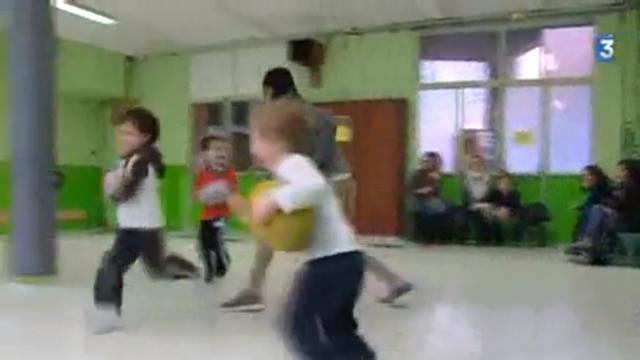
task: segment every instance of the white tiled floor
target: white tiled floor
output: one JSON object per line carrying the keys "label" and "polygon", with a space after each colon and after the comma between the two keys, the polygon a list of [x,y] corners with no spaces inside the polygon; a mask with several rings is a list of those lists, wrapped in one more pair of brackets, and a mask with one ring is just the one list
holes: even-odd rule
{"label": "white tiled floor", "polygon": [[[420,289],[405,308],[389,308],[376,303],[375,298],[383,289],[374,279],[369,279],[358,310],[363,331],[382,359],[401,360],[425,359],[548,360],[613,360],[638,359],[640,355],[640,323],[632,316],[640,302],[640,271],[626,269],[578,267],[564,262],[556,250],[534,250],[450,247],[421,248],[409,246],[400,249],[367,249],[416,283]],[[60,246],[61,275],[45,286],[23,286],[12,284],[6,277],[7,262],[2,265],[0,284],[0,360],[56,360],[95,359],[142,360],[241,359],[270,360],[289,359],[276,331],[278,312],[293,272],[302,259],[289,255],[278,255],[270,271],[267,293],[269,309],[263,314],[233,314],[220,312],[216,306],[244,284],[250,264],[252,246],[249,242],[232,244],[233,270],[225,280],[211,287],[187,282],[173,283],[149,282],[137,266],[128,276],[125,297],[126,331],[106,336],[92,336],[85,332],[84,310],[90,308],[92,279],[101,253],[109,244],[109,236],[64,236]],[[185,239],[171,239],[169,247],[196,259],[192,241]],[[5,261],[7,249],[0,244],[1,259]]]}

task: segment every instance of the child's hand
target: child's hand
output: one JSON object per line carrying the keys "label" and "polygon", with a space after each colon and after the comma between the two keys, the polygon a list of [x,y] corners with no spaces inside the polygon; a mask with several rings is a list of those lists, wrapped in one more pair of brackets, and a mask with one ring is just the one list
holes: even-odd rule
{"label": "child's hand", "polygon": [[252,213],[252,222],[258,225],[267,225],[275,216],[280,209],[277,203],[273,199],[269,198],[267,198],[257,201],[253,204]]}
{"label": "child's hand", "polygon": [[242,196],[238,193],[234,193],[228,197],[227,202],[232,212],[239,216],[242,220],[247,221],[251,218],[251,207],[249,201]]}
{"label": "child's hand", "polygon": [[123,169],[119,168],[108,172],[105,176],[103,182],[103,188],[106,195],[111,196],[120,186],[122,182],[123,176]]}

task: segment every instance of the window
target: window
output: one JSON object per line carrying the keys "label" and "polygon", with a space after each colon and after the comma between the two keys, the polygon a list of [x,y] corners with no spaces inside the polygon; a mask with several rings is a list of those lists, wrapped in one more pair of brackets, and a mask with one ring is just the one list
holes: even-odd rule
{"label": "window", "polygon": [[496,63],[495,49],[497,42],[497,37],[495,33],[452,34],[429,36],[422,38],[422,54],[420,64],[420,78],[422,83],[454,82],[471,81],[485,81],[495,77]]}
{"label": "window", "polygon": [[[203,125],[197,125],[194,131],[194,137],[195,143],[199,143],[199,139],[209,134],[215,134],[229,138],[232,144],[233,162],[236,170],[241,171],[249,169],[252,164],[249,146],[249,118],[252,108],[258,101],[245,100],[231,101],[225,100],[221,101],[195,105],[195,112],[196,122]],[[196,145],[196,157],[198,150]]]}
{"label": "window", "polygon": [[580,86],[557,86],[550,88],[549,142],[550,160],[549,171],[559,173],[580,171],[583,167],[591,161],[591,133],[592,129],[591,94],[591,86],[584,85]]}
{"label": "window", "polygon": [[507,54],[510,66],[510,76],[515,79],[534,79],[568,77],[582,77],[591,75],[593,66],[593,45],[594,29],[590,27],[577,27],[538,29],[516,30],[507,32]]}
{"label": "window", "polygon": [[504,138],[505,146],[508,150],[506,154],[505,164],[509,171],[520,173],[533,173],[538,172],[541,168],[541,144],[542,124],[541,122],[543,110],[540,105],[542,104],[542,92],[540,87],[514,87],[506,89]]}
{"label": "window", "polygon": [[455,170],[456,156],[456,151],[458,144],[458,134],[460,129],[473,130],[485,129],[489,116],[489,90],[484,88],[468,88],[464,89],[452,89],[430,90],[421,91],[419,95],[421,143],[421,152],[436,151],[442,156],[444,170],[449,172]]}
{"label": "window", "polygon": [[592,50],[594,31],[593,26],[571,26],[565,27],[531,28],[424,36],[421,41],[419,109],[420,151],[438,151],[444,159],[444,171],[454,171],[461,131],[466,130],[493,130],[497,133],[496,158],[510,171],[518,173],[550,172],[555,173],[576,173],[591,160],[591,136],[592,120],[591,97],[591,80],[594,66]]}

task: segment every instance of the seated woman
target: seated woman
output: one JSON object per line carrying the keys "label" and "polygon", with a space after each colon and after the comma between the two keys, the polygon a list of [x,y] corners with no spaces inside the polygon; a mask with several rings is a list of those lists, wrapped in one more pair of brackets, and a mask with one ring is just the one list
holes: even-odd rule
{"label": "seated woman", "polygon": [[466,216],[479,242],[485,244],[490,242],[491,238],[491,232],[490,225],[485,216],[486,208],[491,205],[486,201],[492,189],[492,177],[485,164],[484,158],[480,155],[473,155],[470,160],[469,167],[463,174],[464,198],[463,200]]}
{"label": "seated woman", "polygon": [[576,224],[574,229],[573,242],[579,241],[584,235],[584,229],[587,221],[587,217],[593,207],[602,203],[611,197],[612,193],[611,182],[609,178],[599,166],[595,165],[587,165],[582,172],[582,182],[581,186],[586,195],[583,202],[576,207],[578,214]]}
{"label": "seated woman", "polygon": [[441,180],[442,178],[440,170],[442,161],[438,153],[433,152],[426,152],[421,159],[421,168],[416,171],[412,177],[410,186],[414,201],[415,227],[418,237],[424,237],[424,240],[431,241],[445,236],[446,230],[446,222],[448,207],[447,203],[440,197]]}
{"label": "seated woman", "polygon": [[[515,188],[513,180],[510,174],[503,170],[499,175],[497,181],[498,181],[497,188],[491,191],[487,198],[487,202],[491,205],[482,211],[489,224],[491,231],[491,237],[494,241],[494,243],[500,245],[504,243],[504,237],[502,229],[504,224],[510,221],[519,221],[520,217],[521,207],[520,192]],[[515,230],[516,232],[515,236],[519,239],[522,231],[520,224],[516,224]]]}
{"label": "seated woman", "polygon": [[583,254],[587,256],[590,263],[607,263],[612,248],[610,241],[614,233],[621,232],[640,232],[640,160],[622,160],[618,164],[617,180],[618,184],[611,197],[604,200],[602,204],[593,206],[591,208],[586,216],[582,239],[568,248],[567,252],[571,254]]}

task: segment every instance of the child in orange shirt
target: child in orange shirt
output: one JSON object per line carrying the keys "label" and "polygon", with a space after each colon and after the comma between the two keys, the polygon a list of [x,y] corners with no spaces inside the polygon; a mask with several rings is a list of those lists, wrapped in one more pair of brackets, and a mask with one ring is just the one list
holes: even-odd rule
{"label": "child in orange shirt", "polygon": [[230,257],[222,237],[225,225],[231,213],[228,203],[229,197],[237,191],[237,176],[235,170],[230,166],[231,148],[229,141],[219,136],[207,136],[201,140],[201,154],[202,162],[199,168],[196,181],[196,197],[204,206],[202,211],[199,232],[199,249],[205,268],[205,282],[210,283],[217,277],[223,277],[228,271],[230,264]]}

